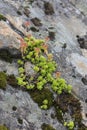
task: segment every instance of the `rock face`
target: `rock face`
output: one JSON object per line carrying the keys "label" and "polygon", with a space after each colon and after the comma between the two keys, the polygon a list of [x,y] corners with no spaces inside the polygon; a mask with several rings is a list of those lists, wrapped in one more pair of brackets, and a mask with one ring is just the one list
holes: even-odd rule
{"label": "rock face", "polygon": [[[76,67],[77,68],[75,68],[77,72],[81,74],[83,76],[85,76],[87,71],[87,59],[82,56],[77,54],[78,53],[74,53],[72,54],[71,55],[69,61],[70,61],[72,65]],[[78,60],[77,61],[77,59],[78,59]]]}
{"label": "rock face", "polygon": [[[19,1],[11,0],[0,0],[0,13],[4,15],[10,22],[11,24],[7,21],[3,21],[3,19],[0,19],[0,50],[2,50],[2,53],[0,51],[0,56],[4,52],[7,54],[3,54],[4,59],[0,58],[0,71],[5,71],[8,75],[13,74],[16,76],[18,76],[17,58],[21,57],[20,48],[20,41],[19,39],[23,37],[22,33],[26,35],[33,34],[36,38],[40,38],[44,39],[45,37],[50,36],[50,41],[48,42],[50,47],[50,51],[54,54],[54,59],[58,64],[58,68],[61,73],[61,76],[65,78],[69,84],[73,85],[73,91],[75,95],[79,98],[82,104],[83,123],[87,126],[87,119],[85,115],[87,114],[87,78],[85,77],[87,74],[87,33],[86,35],[87,29],[87,0],[48,0],[40,1],[42,0],[33,1],[32,3],[28,0],[17,0]],[[0,90],[0,124],[4,124],[12,130],[41,130],[41,125],[44,123],[52,124],[55,129],[62,130],[67,129],[59,123],[56,118],[54,119],[51,118],[51,113],[55,111],[52,109],[47,111],[46,113],[39,108],[36,103],[34,103],[28,93],[21,90],[15,89],[8,85],[6,91]],[[6,57],[5,57],[9,52],[9,55],[13,60],[9,63]],[[26,66],[26,71],[29,71],[30,67],[28,62]],[[85,40],[79,42],[77,36],[82,38]],[[31,31],[31,28],[38,30],[39,31]],[[17,108],[15,111],[12,110],[13,106]],[[26,22],[30,22],[30,25],[26,26]],[[33,74],[32,70],[31,68],[31,73]],[[33,18],[33,23],[31,22]]]}
{"label": "rock face", "polygon": [[35,75],[34,69],[33,71],[34,65],[29,62],[26,62],[25,65],[25,72],[28,77],[30,75],[33,76]]}

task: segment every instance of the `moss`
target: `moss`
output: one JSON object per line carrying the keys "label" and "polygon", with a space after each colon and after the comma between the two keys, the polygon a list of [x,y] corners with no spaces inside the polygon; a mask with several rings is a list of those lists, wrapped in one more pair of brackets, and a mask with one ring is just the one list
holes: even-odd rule
{"label": "moss", "polygon": [[0,87],[1,89],[5,89],[6,87],[7,81],[7,77],[5,73],[4,72],[0,72]]}
{"label": "moss", "polygon": [[0,125],[0,130],[8,130],[8,128],[4,125]]}
{"label": "moss", "polygon": [[57,102],[54,102],[55,112],[56,112],[56,116],[59,122],[63,123],[63,114],[61,110],[57,104],[55,103]]}
{"label": "moss", "polygon": [[0,16],[0,22],[1,20],[6,21],[6,19],[1,13]]}
{"label": "moss", "polygon": [[18,85],[17,80],[13,74],[12,75],[8,75],[7,78],[7,80],[8,84],[14,87],[17,87]]}
{"label": "moss", "polygon": [[[71,116],[74,120],[74,123],[79,125],[77,126],[80,128],[79,126],[81,125],[82,118],[81,111],[81,105],[78,99],[71,94],[64,92],[62,94],[58,95],[57,101],[56,102],[57,106],[61,109],[63,113],[68,112],[69,112]],[[70,112],[69,110],[70,108]]]}
{"label": "moss", "polygon": [[[70,109],[72,106],[73,110],[78,110],[78,108],[80,112],[81,108],[81,105],[78,99],[73,96],[72,94],[65,92],[61,93],[63,94],[58,95],[57,100],[57,102],[60,107],[61,108],[62,108],[64,112],[67,112],[68,110],[68,106],[71,106]],[[64,108],[64,106],[65,106],[65,107]]]}
{"label": "moss", "polygon": [[51,126],[51,125],[43,123],[41,127],[42,129],[43,130],[57,130],[55,129]]}
{"label": "moss", "polygon": [[84,124],[80,123],[79,126],[78,130],[87,130],[87,129],[86,125],[85,127]]}
{"label": "moss", "polygon": [[30,91],[30,94],[33,100],[37,103],[38,103],[39,106],[43,105],[43,102],[46,98],[48,101],[48,106],[47,104],[48,108],[48,109],[52,106],[53,102],[53,95],[51,91],[47,88],[43,88],[45,89],[39,90],[35,89],[35,90]]}

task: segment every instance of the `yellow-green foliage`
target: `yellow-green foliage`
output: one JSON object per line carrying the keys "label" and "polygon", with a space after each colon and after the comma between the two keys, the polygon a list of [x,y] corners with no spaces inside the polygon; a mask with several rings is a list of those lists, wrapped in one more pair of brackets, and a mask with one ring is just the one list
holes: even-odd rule
{"label": "yellow-green foliage", "polygon": [[[56,93],[61,94],[63,90],[70,92],[71,92],[71,87],[69,84],[68,86],[66,82],[63,78],[57,77],[59,78],[55,78],[54,79],[53,74],[56,70],[57,65],[55,61],[52,60],[53,57],[52,54],[49,54],[47,49],[48,47],[44,40],[39,39],[35,39],[35,38],[31,36],[32,37],[27,38],[27,37],[24,39],[27,45],[28,45],[24,54],[22,58],[22,60],[18,60],[19,67],[18,71],[19,69],[19,77],[17,77],[18,83],[18,85],[23,86],[27,89],[29,90],[30,89],[36,88],[41,91],[46,85],[48,83],[50,83],[51,87]],[[36,75],[38,75],[36,79],[33,79],[36,80],[35,85],[33,81],[32,80],[32,85],[31,82],[28,78],[28,80],[26,80],[26,76],[21,77],[21,75],[24,75],[25,73],[24,63],[26,63],[23,61],[28,61],[35,65],[33,69],[35,71]],[[30,78],[31,80],[31,77]]]}
{"label": "yellow-green foliage", "polygon": [[[57,69],[57,65],[55,61],[53,59],[53,55],[48,52],[48,48],[47,41],[45,40],[37,39],[33,38],[35,37],[29,36],[25,38],[24,37],[24,42],[26,42],[27,46],[25,52],[23,52],[22,59],[20,60],[18,60],[19,68],[19,77],[17,77],[17,79],[18,85],[24,87],[30,94],[33,100],[39,105],[41,109],[47,110],[48,109],[53,105],[54,105],[56,113],[57,119],[63,124],[70,129],[73,129],[74,127],[75,122],[81,123],[82,118],[80,117],[82,116],[76,116],[81,114],[76,108],[76,113],[75,113],[71,116],[73,117],[75,121],[73,122],[69,122],[68,124],[64,124],[63,115],[63,114],[68,108],[67,102],[63,101],[67,98],[64,99],[64,95],[62,94],[70,94],[72,89],[72,86],[68,84],[67,83],[62,77],[61,79],[61,74]],[[35,72],[32,77],[32,74],[26,75],[25,67],[25,63],[27,62],[31,62],[34,73]],[[53,96],[54,91],[60,98],[62,98],[64,105],[58,100],[57,104],[55,104],[55,99]],[[50,126],[45,124],[42,128],[44,130],[56,130]],[[69,104],[71,104],[76,102],[77,104],[76,100]],[[71,94],[70,97],[72,98]],[[63,97],[60,96],[63,95]],[[74,107],[76,105],[75,103]],[[78,111],[78,115],[77,113]],[[81,118],[78,118],[79,117]]]}
{"label": "yellow-green foliage", "polygon": [[48,107],[48,100],[46,98],[43,102],[43,106],[42,104],[41,108],[46,110]]}
{"label": "yellow-green foliage", "polygon": [[0,130],[7,130],[9,129],[5,126],[4,125],[0,125]]}
{"label": "yellow-green foliage", "polygon": [[64,122],[64,126],[68,127],[69,130],[73,130],[74,128],[74,122],[72,121],[68,121],[70,122]]}
{"label": "yellow-green foliage", "polygon": [[5,73],[4,72],[0,72],[0,87],[1,89],[5,89],[6,87],[7,81],[7,77]]}
{"label": "yellow-green foliage", "polygon": [[[41,109],[45,109],[45,110],[50,108],[52,104],[53,100],[52,93],[50,90],[52,87],[52,90],[58,94],[60,94],[63,92],[61,91],[66,91],[71,92],[71,86],[67,84],[65,80],[62,78],[58,77],[54,77],[53,74],[54,73],[56,73],[57,69],[57,65],[55,61],[53,61],[53,55],[49,53],[48,52],[48,45],[47,45],[45,40],[37,39],[33,38],[35,37],[30,36],[28,39],[27,37],[24,39],[27,45],[27,47],[22,57],[22,60],[18,60],[19,67],[18,72],[19,70],[19,77],[17,77],[17,81],[19,86],[25,87],[30,93],[34,101],[37,102]],[[25,69],[25,62],[27,62],[27,61],[31,62],[34,66],[33,69],[35,72],[33,79],[31,75],[26,76]],[[46,86],[50,86],[50,88],[46,89]],[[48,102],[47,104],[45,103]]]}

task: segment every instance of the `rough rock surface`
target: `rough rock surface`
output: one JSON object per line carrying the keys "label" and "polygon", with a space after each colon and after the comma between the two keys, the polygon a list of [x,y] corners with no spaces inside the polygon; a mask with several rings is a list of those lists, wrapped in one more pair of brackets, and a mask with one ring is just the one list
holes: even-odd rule
{"label": "rough rock surface", "polygon": [[34,66],[34,65],[29,62],[26,62],[25,65],[25,72],[28,77],[30,75],[33,76],[35,75],[35,71],[33,70]]}
{"label": "rough rock surface", "polygon": [[[87,73],[87,48],[82,49],[77,41],[76,35],[82,36],[87,36],[86,31],[87,33],[87,0],[43,0],[45,1],[40,0],[35,1],[31,3],[27,0],[1,0],[0,3],[0,14],[2,14],[18,29],[26,35],[29,34],[33,34],[35,37],[40,38],[44,38],[49,35],[49,31],[55,32],[55,38],[51,41],[49,41],[50,49],[50,50],[54,55],[54,59],[57,61],[59,70],[61,74],[67,81],[69,83],[73,86],[73,91],[76,96],[81,100],[82,105],[82,109],[83,121],[86,126],[87,124],[87,119],[86,115],[87,111],[87,85],[86,85],[82,82],[82,78],[84,78]],[[41,124],[45,122],[45,123],[52,124],[55,129],[56,127],[56,130],[63,130],[67,129],[65,128],[58,122],[57,123],[57,119],[51,119],[50,114],[51,113],[53,112],[53,108],[45,113],[44,111],[38,108],[37,104],[33,102],[29,95],[27,93],[20,90],[20,91],[11,87],[12,86],[7,86],[7,90],[6,91],[0,90],[0,124],[6,124],[10,129],[11,130],[41,130]],[[20,45],[18,38],[22,37],[19,33],[6,22],[1,20],[0,23],[0,49],[3,47],[14,48],[19,49]],[[16,77],[18,74],[17,64],[13,61],[14,62],[10,63],[0,60],[0,71],[6,71],[7,74],[14,74]],[[46,15],[44,11],[44,1],[51,3],[54,10],[54,13],[50,15]],[[31,19],[35,18],[35,17],[41,20],[42,26],[37,26],[38,32],[34,32],[30,31],[29,27],[33,27],[35,27],[32,22]],[[28,27],[22,25],[27,21],[31,22],[30,23],[30,26]],[[18,123],[18,118],[22,119],[24,123],[20,124]],[[18,107],[16,111],[13,111],[12,108],[14,106]],[[21,15],[17,12],[20,11]],[[25,11],[25,7],[27,8]],[[45,115],[47,112],[47,116]],[[29,12],[26,11],[28,10]]]}

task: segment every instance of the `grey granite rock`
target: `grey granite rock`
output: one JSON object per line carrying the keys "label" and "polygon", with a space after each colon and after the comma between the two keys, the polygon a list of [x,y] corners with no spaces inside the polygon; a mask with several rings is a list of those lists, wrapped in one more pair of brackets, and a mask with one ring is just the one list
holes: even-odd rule
{"label": "grey granite rock", "polygon": [[34,68],[34,65],[29,62],[26,62],[24,68],[25,66],[25,72],[27,76],[34,76],[35,74],[35,72],[33,68]]}
{"label": "grey granite rock", "polygon": [[[76,35],[82,36],[86,34],[87,30],[87,25],[86,21],[87,15],[87,0],[46,0],[42,1],[40,0],[34,1],[31,6],[28,0],[22,1],[24,0],[1,0],[0,3],[0,13],[6,16],[13,25],[18,29],[22,31],[26,35],[31,33],[32,34],[37,38],[41,38],[43,39],[49,35],[49,28],[53,26],[53,32],[55,32],[55,39],[49,41],[48,44],[50,45],[50,49],[49,49],[54,55],[54,59],[58,64],[58,69],[61,73],[61,76],[65,78],[69,84],[73,85],[73,91],[74,95],[78,97],[82,103],[83,113],[83,118],[84,124],[87,124],[87,120],[85,116],[84,116],[87,111],[87,101],[86,103],[87,97],[87,85],[83,84],[82,80],[81,80],[87,73],[87,53],[86,49],[81,49],[77,41]],[[51,119],[50,114],[50,113],[54,111],[53,108],[51,110],[47,111],[47,116],[45,115],[45,111],[43,111],[38,107],[36,103],[34,103],[27,92],[24,92],[20,90],[15,89],[10,86],[7,86],[7,90],[6,91],[0,90],[0,123],[6,124],[10,129],[11,130],[41,130],[41,124],[45,122],[45,123],[52,124],[55,129],[58,130],[65,130],[66,128],[55,119]],[[9,26],[8,22],[2,21],[1,19],[0,24],[0,48],[5,47],[20,49],[20,41],[17,39],[22,37],[13,29]],[[10,63],[0,60],[0,71],[6,71],[7,74],[14,74],[16,77],[18,74],[18,67],[14,60],[10,65]],[[41,20],[42,26],[38,27],[39,32],[33,32],[28,29],[28,30],[22,26],[26,21],[30,21],[30,27],[32,27],[32,23],[30,20],[35,17]],[[44,1],[49,2],[52,4],[55,13],[51,15],[45,15],[44,10]],[[30,68],[29,63],[27,63],[26,68],[26,73],[28,70],[28,72],[33,74],[32,64]],[[27,7],[29,15],[27,17],[24,11],[25,6],[26,7]],[[22,120],[23,124],[19,124],[18,121],[19,117]],[[14,106],[18,107],[16,111],[13,111],[12,108]],[[19,15],[17,12],[19,8],[20,10],[22,15]],[[15,51],[11,52],[13,54],[15,54]],[[23,10],[20,9],[20,8],[21,6]],[[66,45],[66,47],[63,46]],[[52,27],[51,30],[52,32]]]}

